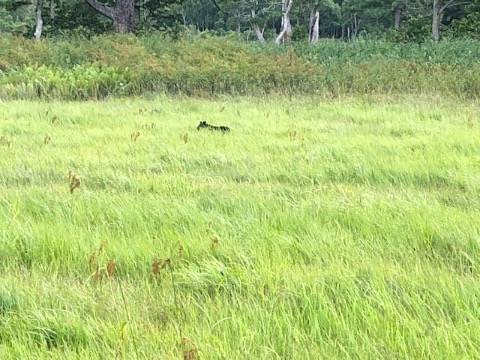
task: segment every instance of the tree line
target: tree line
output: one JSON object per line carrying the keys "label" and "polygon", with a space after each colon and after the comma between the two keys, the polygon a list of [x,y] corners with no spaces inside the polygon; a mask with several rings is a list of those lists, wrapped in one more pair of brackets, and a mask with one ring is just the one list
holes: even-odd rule
{"label": "tree line", "polygon": [[90,35],[112,32],[128,33],[167,29],[177,31],[189,27],[202,31],[209,31],[220,35],[234,31],[246,37],[260,42],[273,41],[279,44],[296,40],[307,40],[313,44],[320,38],[352,39],[359,37],[385,37],[396,40],[415,41],[431,38],[438,41],[442,36],[480,38],[480,0],[272,0],[106,0],[0,0],[0,34],[5,33],[19,34],[40,39],[45,36],[74,32]]}

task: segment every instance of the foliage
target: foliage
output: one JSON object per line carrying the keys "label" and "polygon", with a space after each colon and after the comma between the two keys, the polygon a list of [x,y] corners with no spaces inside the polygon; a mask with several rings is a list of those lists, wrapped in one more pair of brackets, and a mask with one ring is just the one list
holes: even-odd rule
{"label": "foliage", "polygon": [[386,34],[386,38],[390,41],[401,42],[422,43],[431,39],[431,23],[429,19],[423,16],[418,15],[414,16],[408,15],[405,22],[401,28],[396,30],[389,29],[391,30]]}
{"label": "foliage", "polygon": [[[81,0],[82,1],[59,1],[56,5],[54,11],[54,16],[47,16],[44,21],[46,28],[45,32],[47,37],[53,35],[64,35],[72,33],[80,33],[86,36],[90,36],[107,32],[111,29],[111,21],[97,14],[85,1]],[[44,6],[44,11],[48,12],[47,4],[45,1]]]}
{"label": "foliage", "polygon": [[[384,61],[391,63],[404,60],[414,63],[422,64],[427,67],[431,64],[444,64],[453,66],[461,64],[466,67],[478,65],[480,56],[480,43],[475,40],[465,39],[461,41],[445,41],[438,43],[430,41],[419,44],[409,42],[405,43],[398,43],[389,41],[375,40],[361,40],[345,42],[329,40],[321,41],[313,46],[306,44],[294,44],[295,53],[301,57],[313,62],[325,64],[334,67],[335,64],[352,63],[362,63],[366,64]],[[277,49],[273,46],[268,47],[258,48],[263,52],[267,53]],[[286,47],[283,51],[289,51]],[[392,71],[396,71],[393,66]]]}
{"label": "foliage", "polygon": [[11,34],[21,35],[26,33],[29,27],[31,27],[33,23],[29,1],[0,0],[0,34],[8,33]]}
{"label": "foliage", "polygon": [[27,66],[22,67],[17,70],[11,70],[0,82],[0,88],[7,92],[11,92],[11,96],[15,98],[31,98],[50,99],[67,98],[75,100],[96,99],[102,98],[108,94],[113,94],[119,96],[130,95],[129,86],[131,83],[129,69],[125,68],[120,70],[113,66],[107,66],[94,63],[86,66],[76,65],[71,69],[65,69],[48,67],[44,65],[34,68]]}
{"label": "foliage", "polygon": [[[418,0],[303,0],[294,2],[290,18],[294,28],[294,40],[301,41],[307,38],[310,13],[318,10],[320,14],[319,32],[321,37],[342,39],[386,37],[391,40],[420,42],[430,37],[432,1]],[[246,39],[257,39],[252,28],[257,27],[268,42],[274,39],[280,27],[281,7],[279,1],[269,0],[217,0],[216,2],[195,0],[143,0],[134,2],[134,17],[135,33],[143,35],[153,31],[175,28],[179,23],[184,26],[192,26],[198,30],[221,35],[232,31],[241,32]],[[52,0],[43,2],[44,36],[48,37],[68,34],[82,34],[89,36],[111,32],[112,26],[111,21],[97,13],[82,0]],[[478,37],[478,0],[473,1],[468,4],[450,2],[443,12],[442,23],[442,33],[451,37]],[[34,24],[34,11],[36,0],[0,0],[0,33],[22,34],[31,37]],[[400,31],[393,32],[394,16],[396,10],[400,11]],[[101,0],[108,5],[114,5],[114,0]]]}
{"label": "foliage", "polygon": [[[279,47],[272,44],[261,46],[254,43],[244,43],[232,37],[216,38],[200,32],[197,36],[187,31],[170,35],[159,34],[140,36],[95,36],[90,39],[73,38],[61,38],[40,42],[13,37],[0,39],[0,68],[4,73],[0,81],[0,95],[4,98],[31,98],[37,96],[49,98],[78,99],[122,95],[140,95],[158,91],[199,96],[213,96],[223,94],[318,93],[390,93],[415,92],[441,93],[470,97],[478,97],[480,86],[479,67],[480,47],[475,40],[418,44],[396,44],[383,41],[321,41],[313,46],[301,43],[290,47]],[[177,41],[170,40],[172,36],[181,39]]]}
{"label": "foliage", "polygon": [[160,2],[157,0],[143,0],[136,3],[135,9],[138,15],[136,19],[136,29],[147,29],[156,30],[167,27],[168,28],[173,26],[181,20],[181,17],[177,9],[182,0],[163,0]]}
{"label": "foliage", "polygon": [[480,39],[480,33],[478,29],[480,29],[480,0],[474,0],[470,4],[466,6],[464,12],[465,12],[464,17],[452,20],[452,25],[450,30],[453,32],[454,37],[466,37]]}

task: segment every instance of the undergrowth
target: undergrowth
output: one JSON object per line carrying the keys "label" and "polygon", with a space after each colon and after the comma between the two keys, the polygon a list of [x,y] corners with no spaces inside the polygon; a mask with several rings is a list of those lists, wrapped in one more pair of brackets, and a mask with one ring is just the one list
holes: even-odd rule
{"label": "undergrowth", "polygon": [[297,94],[328,94],[334,96],[345,94],[371,94],[380,93],[399,94],[420,93],[451,95],[464,98],[476,98],[480,92],[479,43],[472,40],[450,42],[415,44],[397,44],[380,41],[360,41],[344,42],[324,40],[313,46],[298,44],[287,47],[243,43],[235,38],[195,37],[174,42],[159,34],[138,37],[105,35],[87,39],[54,38],[39,42],[22,38],[0,37],[0,97],[7,99],[96,99],[113,96],[147,95],[158,92],[208,97],[228,94],[232,95]]}

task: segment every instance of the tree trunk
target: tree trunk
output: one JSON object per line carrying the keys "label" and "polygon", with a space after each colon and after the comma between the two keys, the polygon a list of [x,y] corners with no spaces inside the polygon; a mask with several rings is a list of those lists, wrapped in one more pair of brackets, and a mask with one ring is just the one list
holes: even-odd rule
{"label": "tree trunk", "polygon": [[285,43],[290,42],[292,34],[292,29],[289,16],[292,5],[293,0],[282,0],[282,17],[281,30],[275,41],[276,44]]}
{"label": "tree trunk", "polygon": [[253,21],[253,23],[252,27],[254,31],[259,42],[264,43],[265,43],[265,39],[263,35],[263,31],[260,29],[259,25],[255,23],[256,13],[254,9],[252,9],[251,12],[251,25]]}
{"label": "tree trunk", "polygon": [[181,6],[181,11],[180,11],[182,18],[184,27],[185,26],[187,25],[186,18],[186,10],[183,4]]}
{"label": "tree trunk", "polygon": [[115,11],[116,15],[113,20],[114,24],[114,31],[118,33],[129,33],[133,31],[134,25],[134,0],[117,0],[116,2]]}
{"label": "tree trunk", "polygon": [[35,28],[34,36],[36,40],[40,40],[41,38],[43,27],[42,9],[43,7],[43,0],[37,0],[35,12],[36,27]]}
{"label": "tree trunk", "polygon": [[440,8],[440,4],[439,0],[433,0],[433,8],[432,29],[432,38],[437,42],[440,38],[440,19],[441,13]]}
{"label": "tree trunk", "polygon": [[313,44],[317,42],[319,37],[319,11],[314,11],[316,10],[312,8],[310,16],[309,31],[309,41],[312,45]]}
{"label": "tree trunk", "polygon": [[49,6],[50,4],[49,11],[50,20],[53,20],[55,16],[55,5],[54,0],[50,0]]}
{"label": "tree trunk", "polygon": [[259,42],[264,43],[265,43],[265,39],[263,33],[260,28],[257,24],[254,24],[253,27],[253,29],[256,35]]}
{"label": "tree trunk", "polygon": [[360,20],[357,21],[357,15],[356,12],[353,16],[352,31],[353,35],[352,33],[353,38],[356,38],[358,34],[359,24],[360,24]]}
{"label": "tree trunk", "polygon": [[401,27],[400,26],[402,15],[403,10],[401,6],[397,6],[395,9],[394,18],[394,29],[397,30]]}
{"label": "tree trunk", "polygon": [[117,0],[114,7],[107,6],[97,0],[85,0],[92,8],[104,16],[108,18],[113,21],[114,31],[118,33],[129,33],[133,31],[134,25],[134,0]]}

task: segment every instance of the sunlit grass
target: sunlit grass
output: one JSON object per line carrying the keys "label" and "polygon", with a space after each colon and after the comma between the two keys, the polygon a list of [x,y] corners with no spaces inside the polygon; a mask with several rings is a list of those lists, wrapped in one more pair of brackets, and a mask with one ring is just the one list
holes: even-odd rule
{"label": "sunlit grass", "polygon": [[[479,104],[418,97],[341,98],[334,101],[317,98],[223,98],[213,101],[159,97],[149,101],[129,99],[82,103],[3,102],[0,112],[0,324],[0,355],[1,359],[32,358],[178,358],[197,355],[207,359],[454,358],[480,358],[477,342],[480,335],[480,261],[480,143]],[[195,130],[200,121],[232,127],[229,134]],[[80,187],[70,192],[68,171],[80,179]]]}

